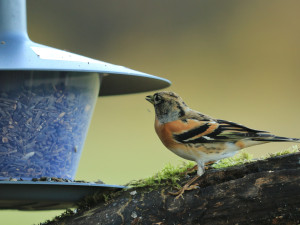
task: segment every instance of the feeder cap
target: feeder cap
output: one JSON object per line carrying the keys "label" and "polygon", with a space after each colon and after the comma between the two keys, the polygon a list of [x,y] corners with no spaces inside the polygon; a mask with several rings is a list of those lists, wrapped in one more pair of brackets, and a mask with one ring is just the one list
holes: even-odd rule
{"label": "feeder cap", "polygon": [[26,0],[0,0],[0,70],[27,71],[49,71],[86,72],[88,73],[93,72],[98,73],[102,79],[99,96],[116,95],[142,92],[160,89],[170,86],[170,82],[166,79],[144,73],[121,66],[116,65],[93,59],[65,51],[32,42],[29,38],[27,33],[26,14]]}

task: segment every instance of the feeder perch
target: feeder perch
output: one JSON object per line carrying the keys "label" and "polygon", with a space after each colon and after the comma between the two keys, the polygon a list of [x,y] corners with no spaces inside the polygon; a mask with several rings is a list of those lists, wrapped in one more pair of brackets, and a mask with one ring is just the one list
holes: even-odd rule
{"label": "feeder perch", "polygon": [[[76,172],[97,97],[102,96],[126,94],[148,91],[164,88],[171,84],[168,80],[116,65],[111,64],[32,42],[27,35],[26,10],[26,0],[0,0],[0,181],[1,188],[0,197],[0,208],[35,209],[63,208],[73,201],[62,199],[65,194],[60,194],[60,198],[56,199],[56,205],[50,207],[48,202],[56,196],[51,197],[45,204],[41,203],[34,205],[29,201],[35,197],[33,195],[26,200],[19,196],[12,206],[9,191],[22,186],[22,190],[33,190],[31,186],[35,187],[40,199],[46,189],[41,188],[47,183],[33,183],[31,178],[52,177],[73,180]],[[72,189],[97,187],[104,188],[123,188],[115,185],[85,184],[70,184],[66,186]],[[51,187],[60,190],[67,185],[48,182],[47,188]],[[12,183],[9,178],[26,180]],[[26,202],[26,207],[17,205]],[[83,196],[88,192],[82,192]]]}

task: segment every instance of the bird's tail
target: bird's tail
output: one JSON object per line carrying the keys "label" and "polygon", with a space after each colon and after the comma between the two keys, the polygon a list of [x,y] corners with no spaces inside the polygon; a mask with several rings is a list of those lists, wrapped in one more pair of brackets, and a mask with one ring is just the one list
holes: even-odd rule
{"label": "bird's tail", "polygon": [[299,142],[300,144],[300,139],[296,138],[290,138],[277,136],[269,134],[262,133],[257,137],[256,137],[251,140],[258,141],[275,142]]}

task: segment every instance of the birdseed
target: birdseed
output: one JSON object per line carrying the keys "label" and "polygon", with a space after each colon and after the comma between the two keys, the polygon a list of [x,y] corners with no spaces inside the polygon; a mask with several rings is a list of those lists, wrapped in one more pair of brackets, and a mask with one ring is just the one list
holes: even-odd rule
{"label": "birdseed", "polygon": [[[74,179],[80,156],[91,117],[97,94],[99,90],[97,74],[92,74],[96,76],[81,76],[68,73],[59,73],[51,79],[50,72],[43,72],[43,76],[33,75],[28,72],[18,76],[19,72],[12,72],[8,75],[0,71],[0,178],[4,179],[10,177],[26,179],[30,179],[34,177],[56,177],[70,180]],[[94,88],[83,86],[84,82],[95,83]],[[75,76],[79,76],[77,81]]]}

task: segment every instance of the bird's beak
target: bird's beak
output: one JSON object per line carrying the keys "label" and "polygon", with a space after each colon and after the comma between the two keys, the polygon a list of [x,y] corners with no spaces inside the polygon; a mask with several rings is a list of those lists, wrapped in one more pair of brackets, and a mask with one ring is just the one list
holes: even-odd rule
{"label": "bird's beak", "polygon": [[154,104],[153,95],[148,95],[147,97],[146,95],[146,100],[150,102],[152,104]]}

